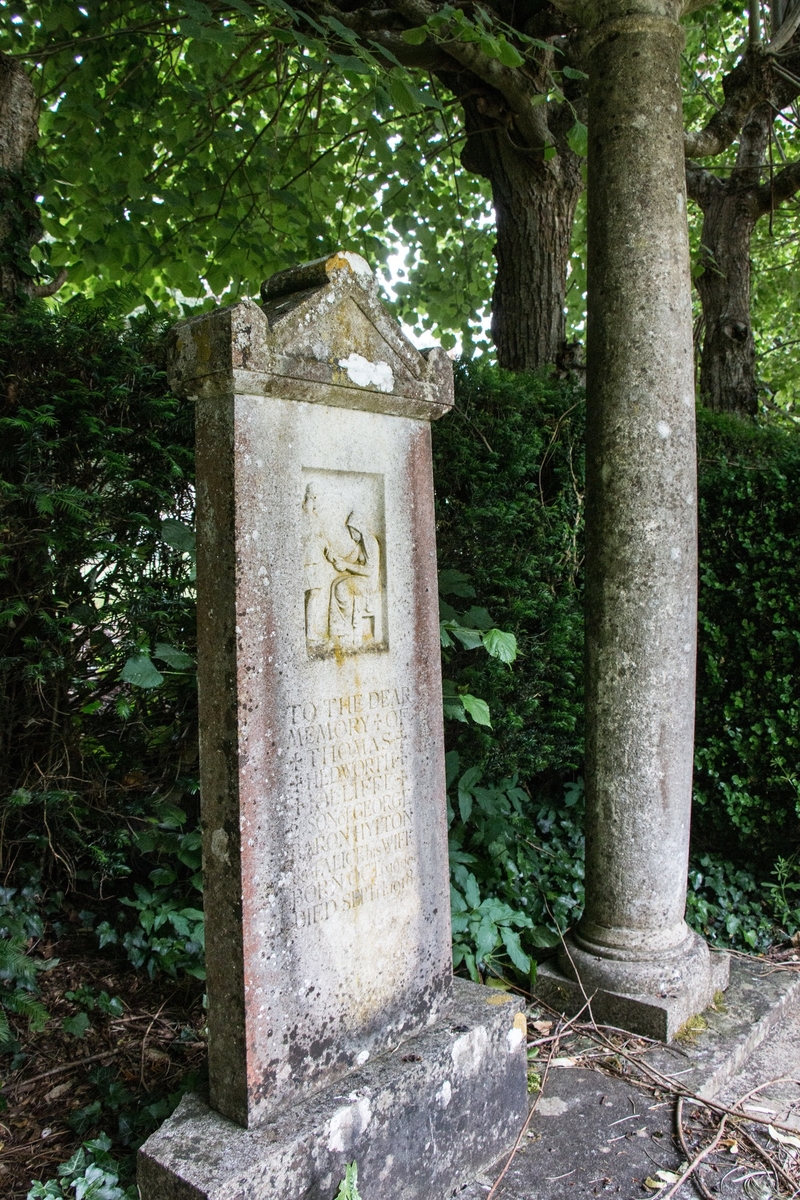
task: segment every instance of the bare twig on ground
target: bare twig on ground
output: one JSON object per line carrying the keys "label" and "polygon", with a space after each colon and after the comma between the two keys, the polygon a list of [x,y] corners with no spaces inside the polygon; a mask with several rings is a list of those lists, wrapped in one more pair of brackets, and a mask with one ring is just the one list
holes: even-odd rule
{"label": "bare twig on ground", "polygon": [[[692,1155],[685,1137],[683,1126],[682,1113],[684,1097],[680,1095],[677,1100],[676,1109],[676,1130],[681,1148],[687,1162],[691,1161]],[[700,1192],[705,1200],[716,1200],[708,1189],[702,1179],[698,1171],[694,1177],[693,1182]]]}
{"label": "bare twig on ground", "polygon": [[42,1080],[106,1058],[116,1056],[129,1047],[124,1045],[66,1063],[34,1076],[29,1079],[8,1085],[3,1087],[4,1094],[14,1093],[26,1090]]}

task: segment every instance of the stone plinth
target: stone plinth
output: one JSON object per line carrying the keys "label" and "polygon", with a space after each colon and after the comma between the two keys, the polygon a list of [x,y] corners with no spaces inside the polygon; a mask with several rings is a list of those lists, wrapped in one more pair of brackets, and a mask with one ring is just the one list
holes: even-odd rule
{"label": "stone plinth", "polygon": [[491,1162],[517,1135],[527,1106],[525,1020],[520,1001],[458,979],[451,1016],[401,1046],[396,1055],[378,1057],[350,1076],[253,1130],[245,1130],[216,1113],[199,1096],[186,1096],[171,1119],[146,1143],[140,1155],[138,1180],[143,1200],[299,1200],[332,1200],[350,1162],[358,1162],[359,1191],[365,1200],[444,1200]]}
{"label": "stone plinth", "polygon": [[[438,1029],[444,1047],[453,1021],[450,911],[430,423],[452,405],[452,369],[441,349],[422,355],[403,337],[378,300],[371,271],[357,255],[341,254],[275,278],[265,286],[263,307],[248,300],[179,325],[172,358],[174,385],[197,398],[198,613],[201,780],[204,853],[210,1092],[214,1128],[282,1129],[288,1107],[353,1091],[352,1074],[426,1029]],[[143,1150],[143,1200],[171,1197],[173,1166],[157,1167],[161,1146],[175,1150],[191,1124],[184,1110],[180,1135],[166,1132]],[[518,1078],[494,1114],[492,1129],[508,1129],[524,1120],[524,1053],[498,1067],[503,1079]],[[420,1148],[400,1080],[387,1094],[391,1121]],[[303,1110],[301,1147],[311,1147],[322,1129],[313,1108]],[[476,1034],[481,1070],[491,1075],[494,1043],[487,1032]],[[258,1158],[270,1137],[240,1134],[237,1144]],[[472,1110],[464,1108],[458,1135],[469,1134]],[[384,1200],[375,1187],[364,1200]]]}
{"label": "stone plinth", "polygon": [[711,1005],[716,994],[728,987],[730,960],[727,955],[714,954],[695,974],[687,973],[678,986],[660,991],[623,993],[606,987],[587,984],[582,977],[580,982],[548,963],[539,965],[536,982],[536,996],[553,1008],[566,1014],[573,1014],[584,1008],[588,999],[595,1022],[613,1026],[665,1042],[672,1041],[685,1022]]}

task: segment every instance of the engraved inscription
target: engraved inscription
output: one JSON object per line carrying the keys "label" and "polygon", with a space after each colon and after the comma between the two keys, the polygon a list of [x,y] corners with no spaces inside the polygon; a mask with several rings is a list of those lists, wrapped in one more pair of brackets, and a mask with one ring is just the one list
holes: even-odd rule
{"label": "engraved inscription", "polygon": [[363,473],[303,470],[303,595],[306,641],[309,656],[316,657],[388,649],[385,613],[384,513],[382,476]]}
{"label": "engraved inscription", "polygon": [[370,903],[398,898],[416,879],[416,862],[403,730],[411,700],[410,688],[388,688],[318,701],[301,701],[288,707],[288,760],[292,768],[289,790],[299,822],[294,855],[295,867],[292,891],[292,921],[299,928],[317,924]]}

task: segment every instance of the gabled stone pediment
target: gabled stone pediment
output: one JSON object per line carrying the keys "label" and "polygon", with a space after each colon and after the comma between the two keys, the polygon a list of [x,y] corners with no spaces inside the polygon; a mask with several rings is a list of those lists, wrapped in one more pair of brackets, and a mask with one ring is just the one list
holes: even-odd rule
{"label": "gabled stone pediment", "polygon": [[380,302],[372,272],[360,255],[342,252],[272,277],[262,286],[262,305],[248,299],[185,322],[176,331],[170,370],[171,385],[189,395],[210,388],[410,416],[434,419],[452,407],[452,368],[446,353],[438,347],[424,354],[415,348]]}

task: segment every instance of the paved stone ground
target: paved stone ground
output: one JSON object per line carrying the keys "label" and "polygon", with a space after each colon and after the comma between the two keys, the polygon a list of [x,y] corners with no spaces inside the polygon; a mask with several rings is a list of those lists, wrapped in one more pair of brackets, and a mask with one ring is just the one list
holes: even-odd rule
{"label": "paved stone ground", "polygon": [[[644,1180],[657,1181],[659,1170],[675,1174],[686,1160],[675,1133],[676,1096],[667,1087],[660,1089],[619,1075],[625,1059],[598,1055],[598,1047],[577,1036],[559,1045],[558,1058],[576,1065],[552,1065],[526,1135],[491,1200],[569,1200],[573,1197],[616,1196],[629,1200],[668,1194],[672,1183],[665,1183],[660,1193]],[[735,962],[724,1011],[707,1013],[707,1027],[689,1044],[645,1049],[643,1061],[689,1090],[729,1106],[759,1088],[745,1103],[751,1116],[800,1129],[800,969],[773,971],[761,964]],[[776,1177],[740,1133],[733,1129],[699,1170],[708,1194],[718,1200],[766,1200],[793,1195],[787,1180]],[[708,1144],[718,1127],[719,1115],[687,1099],[683,1107],[683,1124],[692,1154]],[[800,1197],[800,1149],[793,1163],[790,1147],[772,1141],[765,1125],[748,1124],[745,1128],[796,1178],[795,1195]],[[459,1200],[486,1200],[506,1161],[507,1155],[457,1196]],[[702,1195],[690,1178],[675,1192],[675,1200]],[[632,1042],[627,1048],[636,1056],[638,1049]]]}

